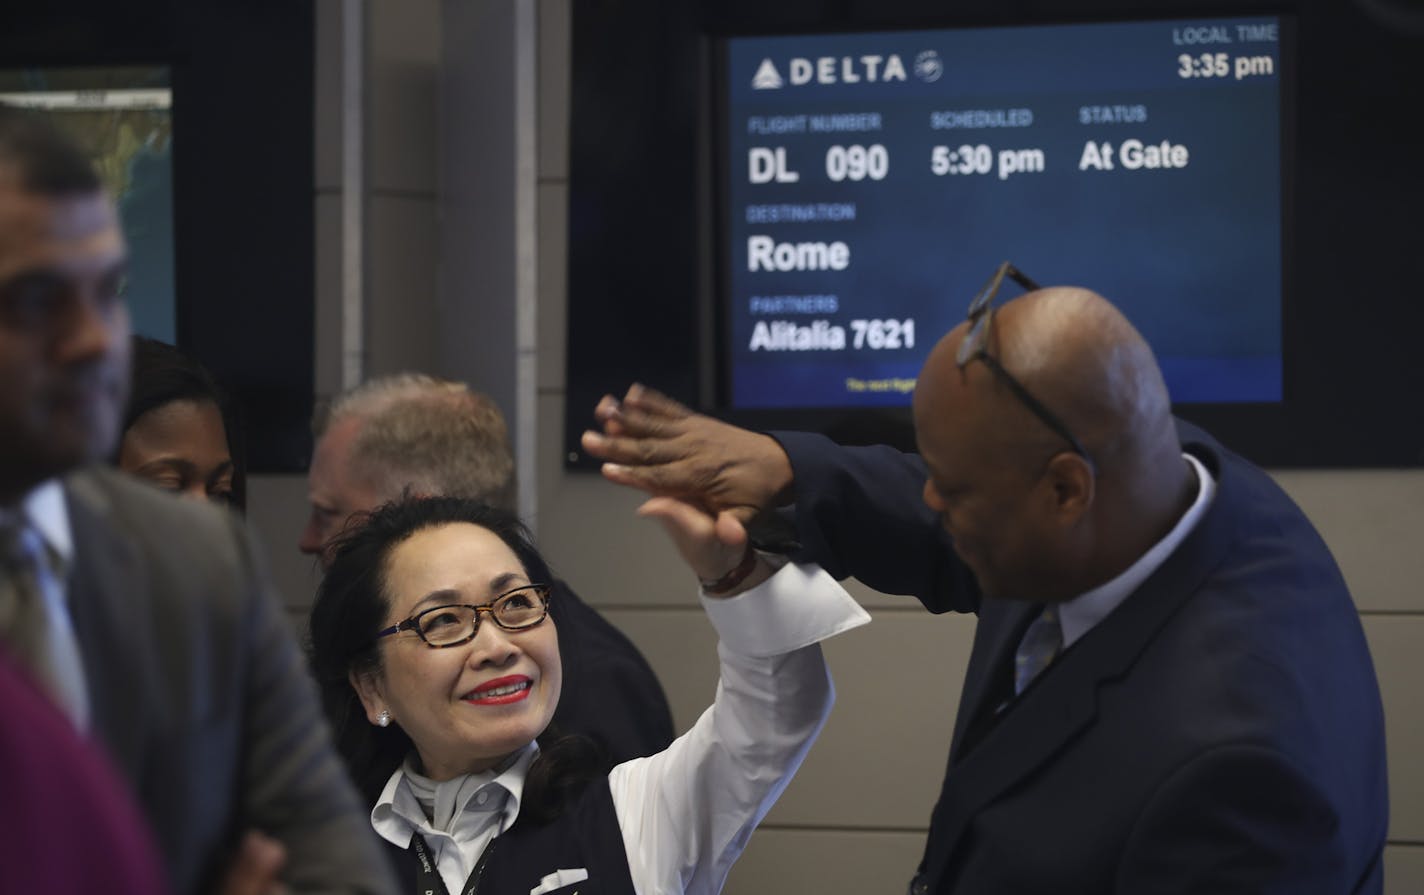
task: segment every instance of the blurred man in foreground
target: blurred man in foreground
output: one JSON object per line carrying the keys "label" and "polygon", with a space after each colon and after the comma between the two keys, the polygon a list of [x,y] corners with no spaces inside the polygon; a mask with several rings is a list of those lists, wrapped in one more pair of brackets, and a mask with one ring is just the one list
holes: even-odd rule
{"label": "blurred man in foreground", "polygon": [[250,538],[234,516],[213,508],[179,501],[99,465],[116,444],[128,376],[129,317],[122,296],[126,250],[115,209],[84,156],[40,117],[0,106],[0,548],[0,640],[80,731],[91,731],[130,786],[152,829],[173,891],[185,893],[345,892],[386,892],[386,872],[328,736],[302,656],[254,555]]}

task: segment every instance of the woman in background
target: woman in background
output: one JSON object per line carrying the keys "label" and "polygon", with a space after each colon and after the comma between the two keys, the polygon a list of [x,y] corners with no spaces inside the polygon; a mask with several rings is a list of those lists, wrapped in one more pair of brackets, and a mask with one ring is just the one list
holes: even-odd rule
{"label": "woman in background", "polygon": [[132,385],[123,423],[123,433],[115,462],[119,468],[179,495],[227,504],[241,510],[245,504],[245,480],[239,463],[235,460],[223,393],[210,373],[197,362],[172,345],[135,334],[132,346]]}
{"label": "woman in background", "polygon": [[555,626],[559,607],[549,603],[550,571],[516,518],[500,510],[460,498],[431,498],[386,505],[341,539],[312,611],[313,662],[339,746],[372,806],[372,826],[387,844],[399,879],[415,881],[415,891],[457,895],[478,889],[480,895],[717,893],[751,833],[794,773],[828,714],[834,696],[818,641],[861,624],[869,618],[835,581],[815,566],[773,566],[749,548],[744,530],[728,513],[716,520],[682,501],[654,497],[640,511],[661,521],[702,583],[702,604],[720,638],[721,679],[713,706],[665,751],[608,768],[596,766],[590,743],[548,729],[561,690],[562,672]]}

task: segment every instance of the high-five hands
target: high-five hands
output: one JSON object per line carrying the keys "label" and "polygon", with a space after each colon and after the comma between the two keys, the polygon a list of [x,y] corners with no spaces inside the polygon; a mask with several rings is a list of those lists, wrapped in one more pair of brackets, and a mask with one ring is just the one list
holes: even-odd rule
{"label": "high-five hands", "polygon": [[673,540],[684,560],[699,578],[704,592],[710,596],[727,597],[736,595],[764,581],[774,570],[752,550],[745,528],[729,510],[714,514],[683,499],[659,496],[648,499],[638,510],[639,515],[658,520]]}
{"label": "high-five hands", "polygon": [[584,450],[605,461],[601,473],[611,481],[655,495],[640,507],[638,514],[659,520],[710,596],[730,596],[757,585],[774,570],[751,549],[746,527],[759,512],[791,500],[792,472],[788,458],[774,439],[698,414],[658,392],[635,383],[621,401],[608,394],[598,404],[594,413],[604,432],[586,431],[581,439]]}
{"label": "high-five hands", "polygon": [[580,440],[584,451],[603,460],[602,473],[608,480],[656,495],[679,498],[716,515],[726,511],[744,526],[760,511],[790,502],[793,476],[789,460],[775,439],[697,413],[653,390],[634,383],[621,401],[608,394],[596,406],[595,415],[604,432],[586,431]]}

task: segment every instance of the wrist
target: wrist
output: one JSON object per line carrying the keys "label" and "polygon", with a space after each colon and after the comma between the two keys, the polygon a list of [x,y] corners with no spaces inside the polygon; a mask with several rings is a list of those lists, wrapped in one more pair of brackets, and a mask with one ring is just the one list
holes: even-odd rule
{"label": "wrist", "polygon": [[789,455],[776,437],[767,433],[759,433],[773,445],[764,454],[764,461],[761,466],[764,486],[769,496],[767,504],[762,509],[767,510],[790,505],[794,500],[794,472]]}
{"label": "wrist", "polygon": [[731,593],[748,578],[757,566],[757,554],[749,541],[737,566],[718,578],[714,579],[699,578],[699,583],[704,593],[710,596],[724,596]]}

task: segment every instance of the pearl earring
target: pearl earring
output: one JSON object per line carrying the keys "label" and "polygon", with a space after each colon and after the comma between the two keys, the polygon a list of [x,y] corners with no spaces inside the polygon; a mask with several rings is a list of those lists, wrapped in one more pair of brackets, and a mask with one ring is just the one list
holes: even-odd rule
{"label": "pearl earring", "polygon": [[391,716],[388,710],[382,710],[378,715],[376,721],[377,725],[383,728],[388,727],[391,721]]}

